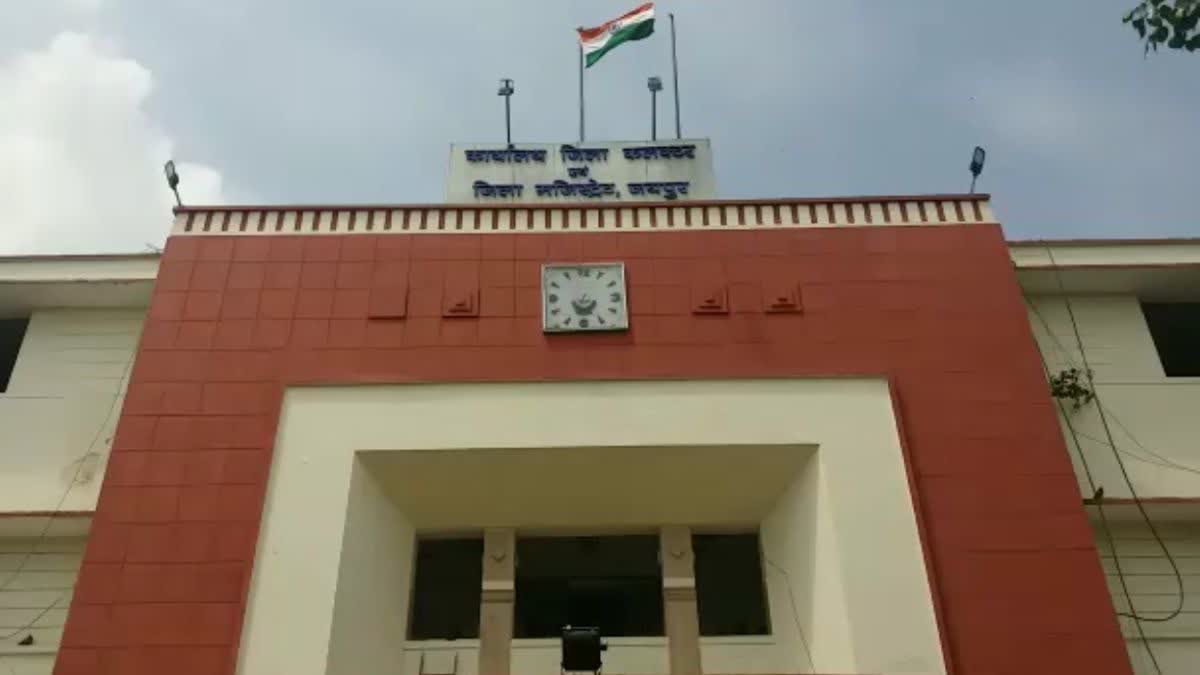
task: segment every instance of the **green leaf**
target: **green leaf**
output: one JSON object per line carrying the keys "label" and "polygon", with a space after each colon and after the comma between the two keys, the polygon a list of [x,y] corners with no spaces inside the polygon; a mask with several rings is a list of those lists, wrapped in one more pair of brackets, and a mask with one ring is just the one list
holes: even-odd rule
{"label": "green leaf", "polygon": [[1131,22],[1131,24],[1138,33],[1140,38],[1144,39],[1145,35],[1145,19],[1136,19]]}
{"label": "green leaf", "polygon": [[1169,35],[1169,30],[1166,26],[1155,29],[1155,31],[1151,33],[1148,39],[1153,44],[1157,45],[1165,41]]}
{"label": "green leaf", "polygon": [[1187,43],[1187,48],[1190,52],[1200,48],[1200,34],[1192,36]]}
{"label": "green leaf", "polygon": [[1128,12],[1123,18],[1123,22],[1129,22],[1136,19],[1144,19],[1147,17],[1148,11],[1144,2],[1143,2]]}

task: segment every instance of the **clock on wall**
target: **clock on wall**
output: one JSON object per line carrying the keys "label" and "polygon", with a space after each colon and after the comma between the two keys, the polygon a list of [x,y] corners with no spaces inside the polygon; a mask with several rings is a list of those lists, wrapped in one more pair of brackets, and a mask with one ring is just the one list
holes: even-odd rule
{"label": "clock on wall", "polygon": [[543,328],[545,332],[576,332],[628,330],[628,316],[624,265],[620,263],[592,263],[588,264],[547,264],[542,267]]}

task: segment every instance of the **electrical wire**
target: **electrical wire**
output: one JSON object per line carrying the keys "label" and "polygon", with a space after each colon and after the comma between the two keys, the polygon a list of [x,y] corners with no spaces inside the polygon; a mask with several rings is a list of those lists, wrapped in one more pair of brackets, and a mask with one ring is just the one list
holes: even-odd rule
{"label": "electrical wire", "polygon": [[[1090,490],[1093,495],[1097,493],[1099,487],[1096,483],[1085,453],[1082,451],[1082,447],[1078,442],[1078,435],[1074,430],[1072,425],[1066,415],[1066,410],[1062,402],[1056,398],[1055,400],[1061,415],[1066,423],[1071,434],[1075,449]],[[1044,356],[1039,348],[1039,355],[1041,359],[1041,365],[1048,382],[1052,376],[1048,364]]]}
{"label": "electrical wire", "polygon": [[[1064,403],[1059,398],[1053,398],[1059,410],[1060,415],[1067,427],[1086,479],[1091,494],[1098,494],[1099,487],[1096,482],[1087,458],[1079,441],[1079,435],[1070,419]],[[1132,598],[1116,550],[1115,541],[1111,533],[1102,502],[1097,501],[1096,505],[1102,524],[1101,528],[1109,548],[1113,552],[1114,562],[1117,572],[1118,579],[1124,598],[1132,610],[1133,605]],[[1044,354],[1039,347],[1039,355],[1044,373],[1048,382],[1052,376]],[[1147,639],[1141,626],[1135,619],[1135,623],[1141,640],[1145,643]],[[1035,305],[1027,300],[1027,303],[1036,314],[1040,315]]]}
{"label": "electrical wire", "polygon": [[[1103,406],[1108,417],[1112,422],[1138,449],[1159,460],[1161,464],[1140,457],[1133,453],[1117,448],[1119,452],[1136,459],[1169,468],[1173,468],[1183,471],[1194,473],[1200,473],[1200,468],[1191,467],[1175,461],[1148,448],[1139,441],[1120,420],[1116,413],[1109,407]],[[1027,305],[1042,326],[1046,334],[1073,367],[1077,365],[1069,350],[1054,333],[1048,321],[1034,303],[1027,301]],[[1107,442],[1078,432],[1080,436],[1107,445]],[[1044,364],[1044,368],[1049,378],[1048,368]],[[1101,405],[1098,399],[1096,404]]]}
{"label": "electrical wire", "polygon": [[[1122,450],[1118,447],[1109,430],[1107,441],[1088,436],[1075,429],[1062,402],[1056,399],[1063,419],[1076,445],[1078,453],[1083,461],[1083,450],[1077,438],[1084,437],[1111,448],[1135,505],[1172,570],[1178,590],[1176,607],[1164,617],[1143,616],[1134,610],[1131,598],[1125,597],[1130,606],[1130,612],[1116,612],[1120,616],[1134,619],[1140,631],[1140,621],[1159,623],[1170,621],[1181,614],[1186,602],[1186,591],[1177,562],[1158,532],[1136,493],[1120,455],[1127,454],[1141,461],[1189,472],[1200,473],[1197,469],[1179,464],[1146,448],[1115,416],[1103,403],[1095,386],[1091,370],[1087,363],[1085,351],[1074,315],[1060,277],[1059,283],[1060,291],[1067,303],[1075,336],[1097,407],[1104,419],[1112,417],[1115,424],[1141,449],[1162,462],[1152,462]],[[1124,584],[1124,575],[1117,550],[1109,528],[1102,504],[1096,503],[1097,509],[1113,558],[1119,580]],[[1057,337],[1044,316],[1033,302],[1026,302],[1042,325],[1046,333],[1058,346],[1072,366],[1076,365],[1068,350]],[[1043,354],[1043,367],[1049,378],[1049,371]],[[1155,660],[1151,649],[1147,643],[1147,653]],[[1057,271],[1052,255],[1048,252]]]}
{"label": "electrical wire", "polygon": [[[1051,250],[1047,246],[1046,251],[1068,314],[1076,344],[1082,361],[1084,374],[1088,379],[1105,435],[1108,440],[1105,444],[1114,451],[1113,455],[1134,504],[1150,532],[1173,570],[1179,592],[1176,608],[1165,617],[1141,617],[1134,612],[1131,603],[1129,616],[1140,621],[1163,622],[1173,619],[1182,613],[1186,594],[1180,570],[1173,556],[1159,534],[1136,491],[1135,487],[1122,460],[1108,423],[1109,413],[1101,398],[1100,393],[1095,385],[1094,377],[1081,336],[1074,310],[1061,275],[1061,270],[1056,261]],[[1044,317],[1034,306],[1034,311],[1050,336],[1057,342],[1072,362],[1066,349],[1057,339]],[[1064,417],[1070,430],[1072,426],[1064,411]],[[1121,426],[1127,436],[1134,438],[1128,430]],[[1118,557],[1114,547],[1113,552],[1115,562]],[[1137,446],[1144,448],[1138,441]]]}
{"label": "electrical wire", "polygon": [[87,458],[110,421],[115,407],[116,401],[120,396],[120,387],[114,396],[107,413],[99,428],[84,452],[74,463],[76,467],[67,488],[47,517],[46,523],[39,533],[31,550],[25,554],[17,568],[0,586],[0,592],[4,591],[22,572],[28,562],[37,551],[36,550],[45,538],[55,519],[71,493],[77,485]]}
{"label": "electrical wire", "polygon": [[[1160,467],[1177,470],[1200,475],[1200,469],[1174,462],[1174,461],[1152,452],[1146,451],[1153,456],[1148,458],[1127,450],[1122,449],[1118,446],[1116,451],[1134,460]],[[1076,433],[1083,438],[1105,446],[1112,447],[1108,442],[1101,438],[1080,432]]]}
{"label": "electrical wire", "polygon": [[[1140,498],[1117,449],[1107,418],[1106,411],[1095,385],[1094,377],[1082,339],[1072,304],[1064,283],[1061,271],[1050,247],[1046,246],[1045,250],[1066,308],[1083,367],[1097,405],[1097,410],[1109,445],[1113,450],[1113,456],[1134,503],[1144,522],[1172,568],[1179,592],[1176,608],[1165,617],[1145,617],[1137,614],[1129,597],[1124,574],[1119,565],[1119,555],[1115,545],[1110,544],[1116,569],[1129,603],[1130,612],[1117,614],[1133,618],[1148,655],[1156,672],[1161,675],[1162,671],[1141,625],[1143,621],[1162,622],[1170,621],[1181,614],[1185,603],[1185,589],[1179,568],[1170,551],[1161,537]],[[1111,543],[1112,538],[1103,509],[1102,503],[1097,503],[1106,535]],[[1064,417],[1074,437],[1073,425]]]}
{"label": "electrical wire", "polygon": [[1138,449],[1155,458],[1178,469],[1195,473],[1200,473],[1200,469],[1181,464],[1146,447],[1122,424],[1117,416],[1111,410],[1106,408],[1109,416],[1118,428]]}
{"label": "electrical wire", "polygon": [[799,638],[810,668],[810,673],[816,673],[816,668],[807,639],[802,628],[791,582],[790,576],[785,569],[775,563],[764,554],[763,559],[766,564],[774,569],[782,575],[784,579],[792,611],[793,618]]}
{"label": "electrical wire", "polygon": [[[123,369],[103,420],[92,437],[85,451],[76,462],[77,466],[65,491],[49,515],[34,544],[21,560],[13,574],[0,585],[0,592],[4,591],[21,575],[29,561],[45,540],[50,529],[69,496],[77,485],[87,458],[111,421],[128,379],[137,351],[135,344]],[[56,607],[66,594],[65,589],[44,609],[23,626],[0,636],[0,640],[6,640],[32,628],[52,610]]]}
{"label": "electrical wire", "polygon": [[[1118,556],[1115,541],[1112,535],[1102,501],[1097,501],[1096,506],[1101,522],[1101,529],[1109,548],[1113,554],[1114,564],[1122,594],[1131,610],[1133,606],[1132,596]],[[1063,402],[1055,397],[1055,402],[1062,418],[1066,424],[1085,475],[1090,490],[1093,495],[1098,494],[1098,488],[1075,429]],[[1153,653],[1143,627],[1137,617],[1132,617],[1139,638],[1150,656],[1157,673],[1162,675],[1162,672]],[[1044,355],[1039,347],[1039,354],[1042,366],[1048,381],[1052,377]],[[1037,309],[1029,302],[1036,314]],[[1121,612],[1116,613],[1120,616]]]}

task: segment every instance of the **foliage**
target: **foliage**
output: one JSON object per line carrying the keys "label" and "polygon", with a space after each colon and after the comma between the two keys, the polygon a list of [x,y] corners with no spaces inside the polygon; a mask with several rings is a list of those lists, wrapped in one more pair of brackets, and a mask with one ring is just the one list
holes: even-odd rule
{"label": "foliage", "polygon": [[1185,49],[1190,52],[1200,49],[1200,0],[1143,0],[1123,17],[1123,22],[1131,25],[1145,43],[1144,48],[1146,53],[1162,46],[1173,49]]}
{"label": "foliage", "polygon": [[1095,397],[1094,393],[1083,380],[1085,373],[1077,368],[1070,368],[1050,377],[1051,393],[1054,398],[1072,400],[1074,410],[1079,410],[1083,405],[1092,401]]}

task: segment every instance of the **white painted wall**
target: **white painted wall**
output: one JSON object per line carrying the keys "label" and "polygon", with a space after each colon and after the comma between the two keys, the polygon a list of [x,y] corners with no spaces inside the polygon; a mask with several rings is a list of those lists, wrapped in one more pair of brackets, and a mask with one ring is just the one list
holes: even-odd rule
{"label": "white painted wall", "polygon": [[[18,284],[56,285],[74,283],[84,283],[104,285],[109,283],[152,282],[158,273],[159,259],[158,254],[143,254],[76,256],[32,256],[0,257],[0,286],[9,287]],[[83,303],[70,303],[62,306],[83,306]],[[109,292],[112,288],[104,287],[104,291]]]}
{"label": "white painted wall", "polygon": [[408,618],[407,611],[414,555],[415,530],[403,514],[385,494],[376,477],[356,457],[352,468],[330,638],[327,673],[359,673],[378,672],[379,664],[399,664],[403,662]]}
{"label": "white painted wall", "polygon": [[[1165,377],[1136,296],[1130,295],[1071,296],[1071,305],[1113,438],[1140,497],[1200,497],[1200,414],[1200,378]],[[1037,311],[1030,311],[1030,322],[1052,374],[1074,366],[1082,369],[1082,359],[1063,298],[1054,296],[1031,296],[1027,298]],[[1095,402],[1069,414],[1084,455],[1098,485],[1104,486],[1106,498],[1130,496],[1104,429]],[[1063,428],[1084,495],[1091,496],[1077,451],[1064,422]]]}
{"label": "white painted wall", "polygon": [[[1200,492],[1200,378],[1166,377],[1136,296],[1132,294],[1068,295],[1079,334],[1077,339],[1065,299],[1060,295],[1029,295],[1031,326],[1052,374],[1072,367],[1083,368],[1083,351],[1094,374],[1097,392],[1112,436],[1111,444],[1096,402],[1075,410],[1070,406],[1060,420],[1083,496],[1092,496],[1085,465],[1095,484],[1104,488],[1106,498],[1130,498],[1131,492],[1120,469],[1122,462],[1140,498],[1198,498]],[[1200,663],[1200,520],[1193,505],[1181,504],[1176,506],[1150,507],[1151,516],[1182,572],[1186,598],[1183,614],[1167,622],[1140,622],[1163,675],[1191,675]],[[1111,506],[1105,509],[1134,609],[1142,615],[1162,617],[1177,605],[1178,590],[1170,565],[1133,507]],[[1093,525],[1116,611],[1128,611],[1131,603],[1122,589],[1110,544],[1093,507]],[[1132,619],[1120,618],[1133,666],[1139,675],[1157,673]],[[1104,264],[1130,247],[1081,247],[1079,264]],[[1154,247],[1154,255],[1173,252],[1166,247]],[[1065,254],[1056,254],[1056,262],[1063,264]]]}
{"label": "white painted wall", "polygon": [[435,672],[444,673],[451,670],[456,675],[477,675],[480,644],[479,640],[459,640],[455,641],[414,641],[406,643],[403,665],[398,672],[414,675],[424,672]]}
{"label": "white painted wall", "polygon": [[[23,675],[49,675],[53,667],[80,564],[85,542],[84,538],[28,538],[0,537],[0,673]],[[34,637],[34,645],[18,646],[17,642],[29,635]]]}
{"label": "white painted wall", "polygon": [[1118,274],[1125,271],[1132,270],[1145,274],[1146,268],[1194,265],[1200,264],[1200,244],[1194,239],[1126,240],[1114,239],[1103,243],[1095,242],[1066,242],[1040,241],[1010,242],[1009,247],[1012,260],[1020,269],[1061,267],[1068,270],[1072,268],[1110,268],[1106,271]]}
{"label": "white painted wall", "polygon": [[[6,391],[0,394],[0,513],[60,511],[90,511],[94,509],[111,440],[119,414],[128,369],[138,341],[145,311],[138,309],[39,309],[33,313]],[[51,673],[85,542],[83,537],[60,538],[54,535],[59,527],[48,528],[49,538],[37,537],[45,528],[38,519],[6,518],[0,528],[0,673],[39,675]],[[28,647],[16,646],[16,642],[31,632],[36,643]]]}
{"label": "white painted wall", "polygon": [[[383,602],[367,602],[357,617],[337,610],[348,574],[369,567],[330,542],[356,548],[355,524],[403,522],[403,516],[388,515],[388,493],[355,476],[355,466],[372,467],[380,456],[415,453],[448,457],[526,447],[587,456],[614,448],[747,447],[818,447],[811,469],[798,473],[764,521],[764,548],[788,579],[767,575],[775,636],[766,639],[704,640],[703,655],[709,672],[860,672],[945,673],[941,649],[887,383],[870,380],[723,381],[425,385],[289,389],[285,400],[239,658],[239,673],[335,673],[341,624],[357,626],[385,613]],[[398,598],[411,573],[411,535],[395,524],[394,541],[381,546],[372,576],[391,566],[397,579],[385,582],[380,598],[394,598],[396,611],[407,611],[407,598]],[[665,648],[654,641],[619,646],[609,658],[610,670],[634,673],[665,672]],[[557,648],[549,645],[517,644],[513,648],[514,671],[530,675],[557,672]],[[369,672],[416,674],[422,647],[409,643],[404,660],[374,663]],[[512,485],[508,499],[518,500],[552,480],[532,469],[525,484]],[[812,665],[799,647],[795,625],[819,636],[822,645],[812,646]],[[703,493],[705,486],[687,483],[686,464],[681,462],[680,482],[668,494]],[[472,673],[475,644],[464,642],[459,649],[461,673]],[[390,640],[403,640],[402,624],[394,622]],[[444,499],[470,502],[474,495],[454,493]],[[382,647],[373,648],[376,658],[391,658]],[[588,521],[576,525],[591,529],[603,524]],[[487,513],[488,503],[478,502],[477,513]],[[619,493],[622,485],[598,486]],[[362,498],[375,505],[353,505]],[[445,651],[447,642],[429,646]]]}
{"label": "white painted wall", "polygon": [[46,309],[33,313],[6,392],[0,395],[0,512],[94,509],[110,443],[117,422],[130,363],[137,346],[144,317],[143,310]]}
{"label": "white painted wall", "polygon": [[[762,553],[774,643],[770,648],[777,653],[772,660],[787,662],[801,656],[803,663],[825,664],[854,662],[855,658],[844,587],[845,571],[839,563],[839,550],[831,509],[833,502],[828,476],[823,477],[822,465],[828,453],[819,452],[806,463],[801,473],[791,484],[762,527]],[[756,670],[769,664],[761,662],[766,651],[756,645],[715,648],[706,644],[701,651],[706,672],[740,673],[746,662],[756,663]]]}
{"label": "white painted wall", "polygon": [[[1144,523],[1125,519],[1129,515],[1109,512],[1109,527],[1129,594],[1128,600],[1119,582],[1112,548],[1098,519],[1093,516],[1093,527],[1115,607],[1127,612],[1131,601],[1136,612],[1151,618],[1165,618],[1177,605],[1179,594],[1177,581],[1163,552]],[[1200,662],[1200,527],[1193,522],[1155,520],[1155,527],[1180,569],[1184,592],[1183,613],[1166,622],[1142,621],[1142,628],[1164,675],[1192,675]],[[1121,625],[1136,672],[1140,675],[1156,675],[1132,618],[1121,618]]]}

